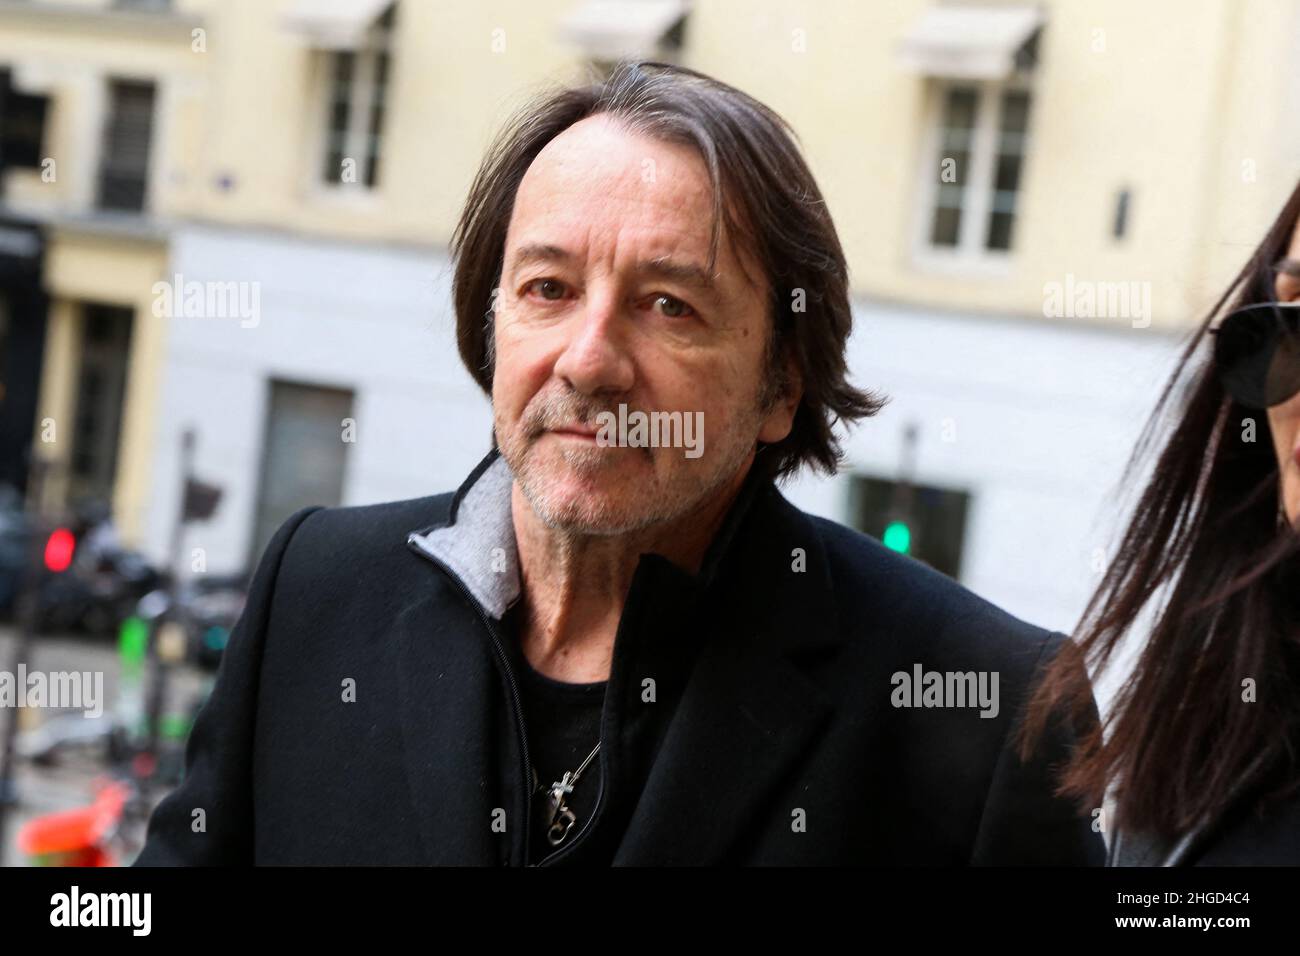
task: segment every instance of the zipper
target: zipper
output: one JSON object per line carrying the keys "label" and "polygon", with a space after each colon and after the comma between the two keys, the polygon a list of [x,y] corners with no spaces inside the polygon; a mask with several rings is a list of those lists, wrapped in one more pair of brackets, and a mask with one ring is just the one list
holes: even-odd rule
{"label": "zipper", "polygon": [[[554,864],[570,854],[602,812],[605,789],[605,782],[608,775],[606,764],[608,749],[603,740],[599,753],[600,783],[595,804],[590,815],[571,843],[546,857],[536,865],[541,866]],[[640,598],[635,587],[628,594],[615,636],[616,647],[624,629],[640,611]],[[610,678],[606,684],[605,701],[602,706],[601,727],[603,739],[605,709],[609,706],[609,695],[613,675],[611,670]]]}
{"label": "zipper", "polygon": [[[602,746],[598,755],[599,783],[597,797],[591,813],[571,842],[565,846],[544,858],[535,865],[539,867],[551,865],[572,851],[578,844],[600,814],[604,797],[604,784],[606,775],[605,764],[606,747]],[[602,708],[602,723],[603,721],[603,706]]]}
{"label": "zipper", "polygon": [[601,748],[598,762],[600,781],[596,803],[592,812],[571,843],[535,864],[529,864],[531,845],[531,820],[534,808],[531,760],[528,749],[528,740],[521,701],[516,680],[504,647],[488,616],[457,574],[441,561],[426,551],[415,541],[416,532],[407,536],[408,547],[443,571],[452,581],[473,609],[489,634],[496,657],[506,677],[514,709],[522,759],[521,775],[524,783],[525,807],[523,827],[523,866],[544,866],[570,851],[581,839],[599,813],[604,794],[605,766],[605,747]]}
{"label": "zipper", "polygon": [[[604,809],[605,782],[608,775],[606,763],[609,749],[603,742],[599,752],[600,783],[595,804],[591,813],[572,842],[551,854],[539,862],[536,866],[543,866],[555,864],[573,851]],[[617,646],[625,628],[639,614],[641,599],[637,588],[633,587],[629,592],[615,636],[615,645]],[[605,701],[602,707],[601,726],[603,739],[605,710],[609,707],[609,694],[613,676],[611,670],[610,679],[606,684]]]}
{"label": "zipper", "polygon": [[525,866],[529,865],[530,827],[533,805],[531,764],[522,707],[517,685],[502,644],[492,624],[480,605],[456,574],[441,561],[431,555],[417,544],[413,533],[407,537],[408,547],[437,566],[450,578],[473,609],[488,632],[499,663],[505,673],[513,704],[522,758],[522,776],[526,798],[523,826],[523,857]]}

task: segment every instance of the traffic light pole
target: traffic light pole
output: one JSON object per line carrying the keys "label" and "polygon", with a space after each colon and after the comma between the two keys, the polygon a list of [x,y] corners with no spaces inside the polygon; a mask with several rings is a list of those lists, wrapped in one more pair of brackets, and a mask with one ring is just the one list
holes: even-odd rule
{"label": "traffic light pole", "polygon": [[[17,629],[10,659],[9,673],[16,676],[25,669],[33,641],[38,605],[38,591],[41,574],[42,554],[48,531],[42,513],[45,480],[49,463],[34,456],[30,473],[26,506],[30,521],[27,559],[16,608]],[[3,740],[0,744],[0,847],[5,846],[8,810],[11,804],[16,804],[13,780],[14,751],[21,709],[15,705],[9,712],[4,724]]]}
{"label": "traffic light pole", "polygon": [[147,672],[150,676],[146,710],[147,732],[146,745],[148,754],[156,760],[158,755],[162,717],[166,704],[168,676],[171,665],[164,661],[158,646],[162,628],[168,621],[179,621],[184,539],[187,512],[187,493],[191,480],[196,441],[194,428],[185,428],[181,438],[180,470],[180,494],[169,546],[166,591],[168,600],[166,612],[152,621],[147,646]]}
{"label": "traffic light pole", "polygon": [[899,467],[888,514],[888,522],[901,524],[905,531],[906,547],[894,549],[909,553],[914,549],[918,529],[914,527],[916,519],[915,498],[915,474],[919,429],[915,423],[908,423],[904,430]]}

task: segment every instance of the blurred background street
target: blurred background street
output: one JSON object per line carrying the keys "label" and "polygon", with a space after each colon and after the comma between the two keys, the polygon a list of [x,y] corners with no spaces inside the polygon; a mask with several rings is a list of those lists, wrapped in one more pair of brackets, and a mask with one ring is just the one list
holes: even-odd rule
{"label": "blurred background street", "polygon": [[[75,747],[69,747],[48,763],[20,762],[12,784],[21,801],[9,821],[10,835],[25,823],[39,816],[84,806],[94,791],[94,782],[105,774],[104,746],[88,743]],[[47,672],[76,670],[103,673],[105,698],[109,703],[118,699],[121,663],[113,643],[70,634],[41,636],[33,648],[27,667]],[[59,717],[84,722],[88,729],[106,732],[113,716],[108,710],[99,718],[86,718],[81,711],[54,708],[22,711],[26,731],[35,731],[43,722],[47,727]],[[173,706],[205,692],[211,679],[195,668],[181,668],[175,676]],[[20,852],[12,838],[0,846],[0,866],[31,865],[31,860]],[[16,638],[13,628],[0,625],[0,660],[9,661]]]}

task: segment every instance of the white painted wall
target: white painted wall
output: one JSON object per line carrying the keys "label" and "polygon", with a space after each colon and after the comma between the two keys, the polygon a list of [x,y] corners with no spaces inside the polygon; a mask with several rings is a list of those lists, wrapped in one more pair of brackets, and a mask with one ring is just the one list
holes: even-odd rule
{"label": "white painted wall", "polygon": [[[1100,327],[928,312],[916,308],[871,302],[859,303],[849,359],[855,383],[881,389],[892,399],[881,414],[850,433],[844,445],[849,466],[832,480],[799,479],[786,488],[787,497],[807,510],[846,521],[851,470],[892,479],[897,476],[906,424],[919,425],[915,481],[966,490],[972,494],[960,578],[972,590],[1033,623],[1067,631],[1073,626],[1099,576],[1094,570],[1094,548],[1110,552],[1121,496],[1137,489],[1120,487],[1123,468],[1176,357],[1177,341],[1152,329]],[[953,442],[944,441],[944,419],[951,419]]]}
{"label": "white painted wall", "polygon": [[[350,448],[344,495],[347,505],[411,497],[454,489],[489,447],[490,412],[455,353],[448,259],[443,250],[329,244],[269,234],[187,226],[173,238],[173,271],[192,281],[260,281],[261,317],[254,328],[242,328],[238,318],[172,319],[149,547],[161,557],[176,504],[177,438],[184,422],[199,426],[198,473],[228,489],[216,519],[191,531],[188,545],[206,548],[210,571],[242,567],[252,531],[268,378],[277,376],[356,390],[357,443]],[[850,434],[845,445],[851,469],[892,479],[897,474],[904,426],[920,425],[916,481],[968,490],[972,495],[962,568],[962,583],[1021,617],[1057,629],[1070,630],[1095,582],[1094,549],[1109,549],[1121,495],[1120,474],[1176,353],[1175,340],[1150,328],[1096,327],[932,312],[874,301],[860,303],[849,359],[857,383],[882,389],[893,398],[882,414]],[[793,502],[815,513],[847,521],[848,470],[832,479],[799,478],[784,489]],[[944,441],[944,419],[950,419],[955,441]]]}
{"label": "white painted wall", "polygon": [[431,249],[322,243],[271,234],[187,226],[174,233],[171,271],[188,280],[260,282],[260,321],[244,328],[239,317],[172,318],[170,325],[153,503],[148,541],[151,554],[163,556],[177,505],[180,431],[188,423],[199,428],[196,474],[223,486],[227,493],[214,520],[191,529],[187,546],[206,548],[209,571],[220,572],[242,568],[253,532],[268,380],[275,377],[355,390],[356,443],[349,447],[344,486],[345,505],[414,497],[455,488],[489,447],[489,405],[462,367],[455,346],[446,253]]}

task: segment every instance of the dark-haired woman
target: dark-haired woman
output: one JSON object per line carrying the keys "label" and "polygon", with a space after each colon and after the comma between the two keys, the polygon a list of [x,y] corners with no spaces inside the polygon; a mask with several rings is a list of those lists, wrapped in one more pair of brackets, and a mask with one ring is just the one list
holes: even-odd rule
{"label": "dark-haired woman", "polygon": [[1191,341],[1163,394],[1129,467],[1132,471],[1150,448],[1158,449],[1155,467],[1121,541],[1119,551],[1083,616],[1071,654],[1060,654],[1033,701],[1023,740],[1032,742],[1052,705],[1063,701],[1084,708],[1091,692],[1086,679],[1070,666],[1084,659],[1098,676],[1127,656],[1124,646],[1130,635],[1145,641],[1105,720],[1105,727],[1083,741],[1063,774],[1064,792],[1102,809],[1113,865],[1300,864],[1300,533],[1300,260],[1300,193],[1298,186],[1265,238]]}

